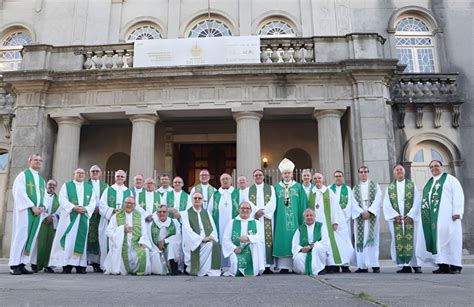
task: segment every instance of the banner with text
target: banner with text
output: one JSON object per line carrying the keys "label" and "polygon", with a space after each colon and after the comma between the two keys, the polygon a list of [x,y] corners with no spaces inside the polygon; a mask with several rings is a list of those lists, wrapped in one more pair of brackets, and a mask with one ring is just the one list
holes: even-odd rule
{"label": "banner with text", "polygon": [[260,38],[257,36],[226,36],[228,37],[206,38],[168,39],[140,40],[134,42],[134,67],[184,66],[191,65],[235,64],[256,63],[260,63]]}

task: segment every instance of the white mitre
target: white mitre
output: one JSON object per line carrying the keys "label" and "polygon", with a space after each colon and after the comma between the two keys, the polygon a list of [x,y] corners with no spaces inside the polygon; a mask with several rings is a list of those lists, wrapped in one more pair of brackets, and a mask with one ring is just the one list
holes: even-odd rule
{"label": "white mitre", "polygon": [[281,173],[286,172],[293,172],[294,168],[295,168],[295,164],[290,160],[286,158],[284,158],[280,163],[278,167]]}

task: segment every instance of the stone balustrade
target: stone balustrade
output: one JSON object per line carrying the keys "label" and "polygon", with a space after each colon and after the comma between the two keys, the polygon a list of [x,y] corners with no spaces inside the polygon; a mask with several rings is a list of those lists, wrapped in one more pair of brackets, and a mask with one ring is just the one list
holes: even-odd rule
{"label": "stone balustrade", "polygon": [[441,127],[441,117],[442,109],[449,109],[452,114],[452,126],[456,128],[459,126],[460,107],[463,102],[458,95],[457,88],[457,73],[441,74],[432,74],[417,73],[413,74],[400,74],[391,91],[392,103],[398,107],[399,113],[399,120],[398,125],[400,129],[405,127],[404,119],[407,107],[414,106],[416,113],[416,128],[423,128],[423,118],[424,110],[432,107],[434,115],[434,126],[437,128]]}
{"label": "stone balustrade", "polygon": [[261,54],[261,63],[291,63],[314,62],[314,41],[310,38],[262,38],[260,46]]}
{"label": "stone balustrade", "polygon": [[106,45],[87,46],[75,51],[75,54],[79,55],[80,54],[84,55],[84,62],[83,67],[85,70],[98,69],[108,69],[133,68],[133,59],[134,47],[133,43],[126,43],[128,44]]}

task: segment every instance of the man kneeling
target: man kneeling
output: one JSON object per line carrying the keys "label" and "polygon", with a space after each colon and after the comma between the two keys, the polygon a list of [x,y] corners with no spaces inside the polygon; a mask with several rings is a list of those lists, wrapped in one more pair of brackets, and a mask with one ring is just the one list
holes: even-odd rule
{"label": "man kneeling", "polygon": [[246,202],[241,202],[239,209],[239,216],[229,222],[226,227],[223,237],[222,247],[224,257],[229,257],[230,261],[230,270],[223,275],[232,276],[252,276],[259,275],[265,269],[265,265],[262,251],[259,250],[260,246],[264,239],[264,232],[262,224],[258,221],[250,217],[252,210],[250,203]]}
{"label": "man kneeling", "polygon": [[295,233],[292,240],[292,252],[293,256],[294,270],[296,273],[310,275],[321,275],[325,274],[325,265],[328,251],[327,230],[320,222],[315,222],[315,212],[313,208],[309,208],[304,211],[305,223],[298,228]]}
{"label": "man kneeling", "polygon": [[145,246],[146,236],[144,236],[146,229],[145,221],[140,213],[135,210],[135,199],[130,196],[125,199],[125,208],[120,210],[115,214],[111,218],[106,231],[106,234],[109,239],[109,251],[105,260],[104,265],[105,274],[117,274],[125,275],[129,274],[144,275],[149,275],[151,270],[149,260],[149,253]]}
{"label": "man kneeling", "polygon": [[153,219],[147,226],[148,242],[152,243],[150,247],[150,254],[151,270],[152,274],[157,274],[164,275],[169,274],[174,275],[178,275],[178,263],[180,262],[181,236],[180,223],[175,219],[168,218],[168,209],[166,205],[160,205],[157,210],[156,214],[153,215]]}

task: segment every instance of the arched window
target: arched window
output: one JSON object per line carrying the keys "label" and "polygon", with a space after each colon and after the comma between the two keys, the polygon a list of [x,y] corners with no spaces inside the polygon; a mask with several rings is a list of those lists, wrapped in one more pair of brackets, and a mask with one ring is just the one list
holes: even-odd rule
{"label": "arched window", "polygon": [[20,52],[23,46],[30,44],[32,40],[30,33],[26,30],[22,29],[18,29],[8,33],[1,41],[0,56],[0,71],[17,70],[20,68],[21,61],[22,57]]}
{"label": "arched window", "polygon": [[229,26],[224,22],[215,18],[210,19],[199,20],[192,26],[187,36],[190,37],[214,37],[233,36]]}
{"label": "arched window", "polygon": [[162,38],[162,36],[160,30],[155,26],[151,24],[140,24],[133,29],[127,37],[127,41],[146,40],[158,39]]}
{"label": "arched window", "polygon": [[428,23],[420,18],[414,16],[402,17],[397,23],[395,29],[396,49],[397,57],[401,63],[407,65],[405,72],[415,72],[430,73],[435,71],[435,63],[434,40],[433,34]]}
{"label": "arched window", "polygon": [[410,161],[412,161],[411,168],[411,176],[420,190],[426,182],[431,176],[429,168],[429,163],[433,160],[438,160],[442,162],[445,171],[452,174],[452,170],[450,166],[451,162],[450,156],[447,150],[444,146],[437,142],[428,140],[430,141],[424,141],[416,145],[410,154]]}
{"label": "arched window", "polygon": [[293,26],[289,23],[283,20],[273,19],[275,20],[268,20],[263,23],[262,24],[257,32],[259,36],[291,36],[295,36],[296,31],[295,31]]}
{"label": "arched window", "polygon": [[5,151],[0,153],[0,171],[2,171],[7,170],[8,166],[9,155],[8,152]]}

